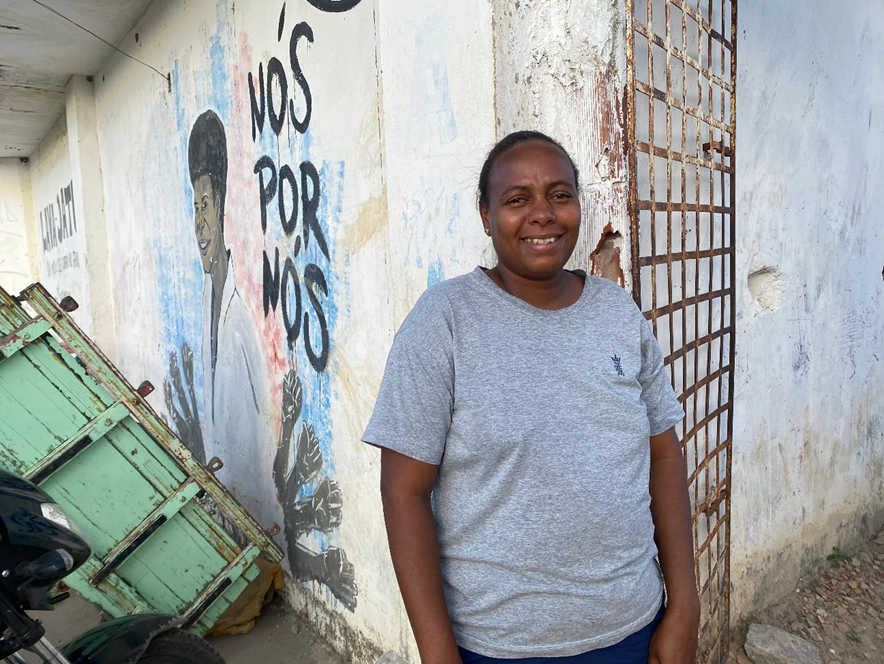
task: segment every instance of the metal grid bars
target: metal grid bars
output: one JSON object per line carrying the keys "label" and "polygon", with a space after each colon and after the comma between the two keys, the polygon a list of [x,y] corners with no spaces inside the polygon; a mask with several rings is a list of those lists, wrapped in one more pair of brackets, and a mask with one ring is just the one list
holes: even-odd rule
{"label": "metal grid bars", "polygon": [[679,431],[687,463],[693,512],[696,557],[695,568],[702,605],[699,662],[720,664],[727,657],[729,612],[730,482],[734,348],[734,174],[736,46],[736,0],[627,0],[627,109],[634,296],[653,327],[665,356],[665,364],[687,415]]}

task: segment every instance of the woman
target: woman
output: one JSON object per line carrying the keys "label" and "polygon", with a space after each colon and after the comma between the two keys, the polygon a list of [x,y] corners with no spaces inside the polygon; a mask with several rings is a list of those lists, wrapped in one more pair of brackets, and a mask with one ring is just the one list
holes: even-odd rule
{"label": "woman", "polygon": [[[700,610],[694,578],[690,512],[682,453],[673,427],[683,416],[664,369],[661,352],[643,316],[625,291],[608,281],[564,269],[578,238],[581,215],[576,167],[560,144],[538,132],[519,132],[502,139],[488,155],[479,182],[479,212],[498,257],[498,265],[437,284],[420,298],[395,338],[375,409],[363,439],[382,448],[381,486],[390,551],[423,664],[462,664],[510,661],[586,664],[694,664]],[[665,578],[666,609],[661,606]]]}

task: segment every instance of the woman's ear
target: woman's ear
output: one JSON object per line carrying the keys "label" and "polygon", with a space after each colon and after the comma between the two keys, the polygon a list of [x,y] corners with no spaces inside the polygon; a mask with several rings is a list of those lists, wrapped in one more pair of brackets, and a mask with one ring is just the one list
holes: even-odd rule
{"label": "woman's ear", "polygon": [[479,209],[480,215],[484,229],[486,235],[490,236],[490,224],[488,216],[488,209],[485,204],[480,202],[479,205]]}

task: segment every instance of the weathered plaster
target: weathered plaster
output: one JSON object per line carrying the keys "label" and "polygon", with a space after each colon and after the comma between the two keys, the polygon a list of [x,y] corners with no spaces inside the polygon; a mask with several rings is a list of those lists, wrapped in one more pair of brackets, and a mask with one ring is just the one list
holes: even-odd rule
{"label": "weathered plaster", "polygon": [[29,227],[32,225],[25,209],[25,198],[30,193],[24,191],[22,185],[22,173],[27,174],[27,166],[17,158],[0,159],[0,286],[11,293],[16,293],[35,280],[29,257],[35,255],[30,249]]}
{"label": "weathered plaster", "polygon": [[[86,247],[89,287],[41,277],[59,297],[75,287],[87,331],[93,317],[113,321],[120,368],[133,382],[169,380],[174,365],[194,357],[197,429],[231,463],[254,473],[230,480],[249,509],[265,523],[285,524],[293,503],[333,484],[340,507],[323,527],[298,534],[296,543],[312,555],[332,550],[345,552],[349,587],[359,591],[347,602],[328,583],[291,577],[291,599],[352,662],[392,649],[416,661],[416,653],[387,552],[378,491],[379,452],[360,444],[394,333],[418,296],[438,280],[494,263],[475,209],[475,188],[482,158],[495,139],[514,129],[535,128],[559,138],[574,156],[583,178],[584,231],[572,264],[631,287],[623,99],[625,85],[624,8],[621,0],[413,3],[402,0],[361,0],[350,12],[323,13],[306,2],[234,6],[224,0],[156,1],[123,41],[123,46],[164,71],[166,78],[116,54],[94,78],[94,140],[82,80],[69,98],[85,138],[72,147],[65,119],[44,139],[22,179],[22,214],[33,220],[61,186],[79,178],[84,217],[102,208],[107,228],[106,245],[99,232]],[[737,149],[737,310],[731,577],[736,618],[787,589],[834,545],[844,548],[884,524],[881,400],[882,240],[876,219],[884,179],[881,107],[875,64],[884,61],[884,41],[873,27],[883,23],[882,10],[871,2],[836,10],[824,2],[740,7],[739,144]],[[212,320],[207,313],[187,143],[198,116],[212,110],[226,129],[227,158],[224,246],[230,250],[240,308],[235,338],[259,356],[266,389],[252,396],[243,378],[221,381],[237,408],[253,399],[254,437],[246,444],[210,441],[206,417],[212,362],[204,363]],[[280,445],[284,377],[296,374],[305,389],[301,423],[314,427],[322,468],[281,507],[272,468]],[[285,74],[291,104],[277,129],[252,116],[249,74],[255,84],[275,57]],[[287,231],[279,214],[279,188],[266,201],[267,225],[260,224],[262,178],[288,165],[298,195],[284,192],[283,210],[300,214]],[[313,164],[321,191],[315,221],[327,242],[322,252],[315,226],[304,236],[301,165]],[[287,333],[296,292],[278,289],[273,299],[272,258],[290,259],[301,295],[297,335]],[[292,71],[290,38],[296,25],[309,24],[313,41],[301,36],[295,48],[303,80]],[[155,392],[155,407],[171,419],[179,402]],[[281,73],[265,91],[280,114]],[[328,356],[318,362],[323,328],[328,333]],[[306,122],[305,81],[311,92],[311,120]],[[112,314],[99,313],[110,291]]]}
{"label": "weathered plaster", "polygon": [[498,139],[512,131],[526,129],[543,131],[560,141],[570,153],[580,171],[584,226],[571,265],[590,271],[592,263],[590,256],[602,239],[608,226],[617,234],[616,245],[620,249],[620,267],[627,277],[619,282],[629,288],[630,261],[628,252],[630,227],[627,211],[628,185],[625,146],[625,123],[622,104],[626,80],[624,19],[625,7],[622,0],[593,0],[587,3],[568,0],[514,2],[495,0],[494,8],[495,101]]}
{"label": "weathered plaster", "polygon": [[92,337],[110,359],[116,358],[116,331],[109,261],[103,258],[109,254],[104,209],[103,182],[95,113],[93,83],[84,76],[72,76],[65,86],[66,104],[66,120],[73,188],[76,194],[74,200],[76,217],[83,228],[86,249],[85,266],[88,275],[92,320]]}
{"label": "weathered plaster", "polygon": [[60,300],[69,295],[81,306],[71,316],[88,335],[92,333],[92,315],[89,276],[85,266],[87,248],[83,222],[77,215],[76,204],[78,193],[73,186],[66,118],[64,114],[44,138],[29,161],[34,226],[36,237],[40,279],[54,297]]}
{"label": "weathered plaster", "polygon": [[807,3],[740,4],[738,74],[736,329],[737,357],[735,388],[732,526],[732,578],[733,618],[738,618],[790,590],[804,571],[822,564],[834,545],[850,552],[851,546],[884,526],[884,429],[882,425],[884,296],[884,241],[879,218],[884,202],[879,184],[884,178],[884,95],[880,83],[880,64],[884,59],[884,8],[872,0],[842,6],[819,0]]}

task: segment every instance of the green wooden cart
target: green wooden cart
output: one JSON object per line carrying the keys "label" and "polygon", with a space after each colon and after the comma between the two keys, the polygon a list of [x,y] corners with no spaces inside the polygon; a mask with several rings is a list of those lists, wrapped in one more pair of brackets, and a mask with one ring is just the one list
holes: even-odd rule
{"label": "green wooden cart", "polygon": [[[275,525],[266,533],[212,475],[222,465],[216,458],[202,467],[144,400],[154,388],[145,381],[136,391],[67,315],[77,305],[68,298],[57,304],[40,284],[34,284],[14,298],[0,287],[0,467],[38,483],[81,526],[93,546],[92,558],[65,581],[81,595],[113,617],[155,611],[183,616],[187,627],[200,635],[206,632],[258,574],[257,555],[277,563],[284,554],[271,538],[279,530]],[[225,521],[237,527],[247,545],[241,549],[203,507],[212,502]]]}

